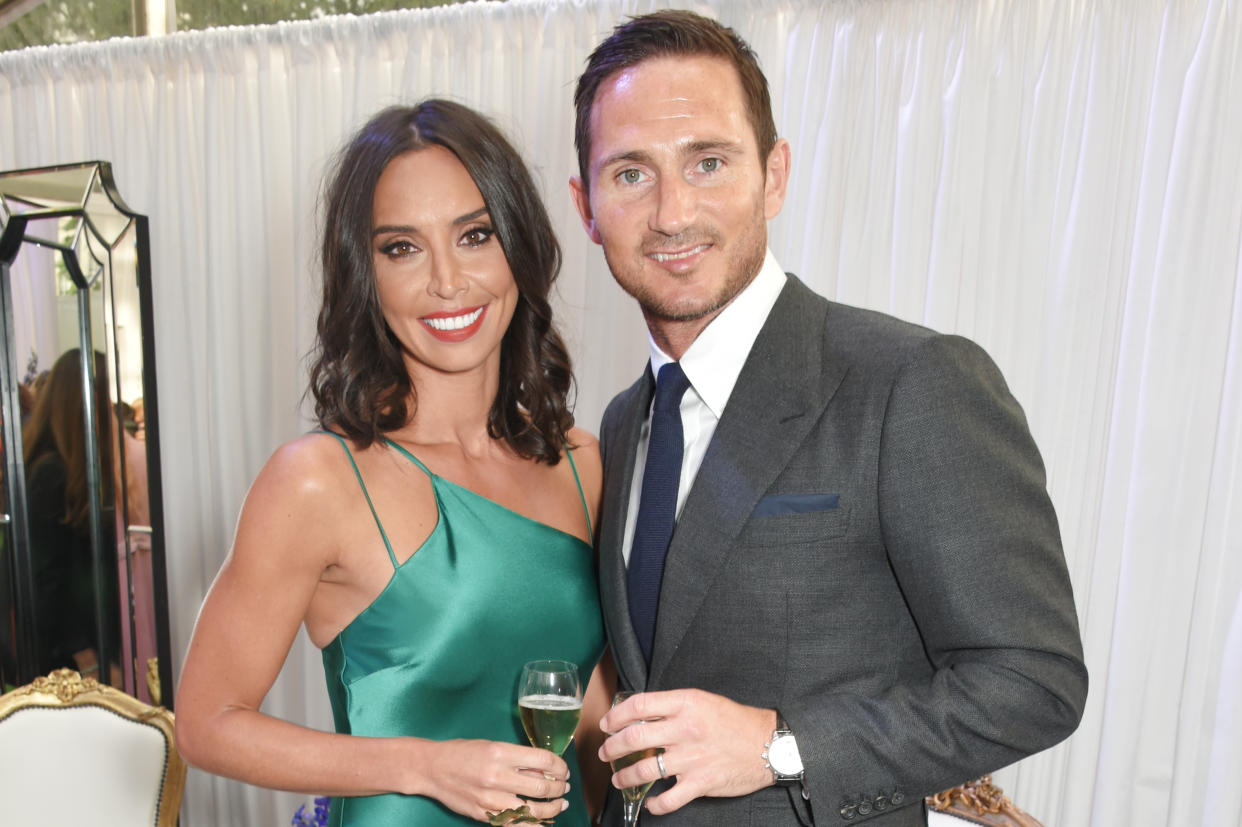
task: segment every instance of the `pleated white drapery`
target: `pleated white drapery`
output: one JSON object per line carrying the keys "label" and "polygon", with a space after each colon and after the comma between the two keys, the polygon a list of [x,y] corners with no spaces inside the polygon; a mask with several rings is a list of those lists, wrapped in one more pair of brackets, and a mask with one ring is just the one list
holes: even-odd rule
{"label": "pleated white drapery", "polygon": [[[770,240],[780,262],[825,295],[975,338],[994,355],[1023,404],[1044,454],[1078,600],[1092,684],[1083,727],[1067,743],[1001,772],[997,779],[1018,803],[1050,826],[1242,825],[1242,211],[1242,21],[1232,0],[840,0],[719,0],[707,7],[755,45],[772,84],[778,127],[793,145],[793,181]],[[639,373],[645,354],[644,327],[580,228],[565,187],[574,168],[571,88],[589,50],[622,17],[666,4],[633,0],[517,0],[0,54],[0,170],[104,158],[113,162],[124,199],[151,218],[174,652],[181,658],[201,599],[225,554],[246,486],[275,446],[309,427],[302,393],[317,304],[315,205],[322,169],[342,139],[380,106],[434,94],[456,98],[492,114],[530,158],[566,252],[556,309],[576,359],[579,421],[593,431],[607,399]],[[272,793],[192,772],[181,822],[188,827],[286,825],[302,796]],[[315,727],[331,728],[318,654],[300,637],[264,708]]]}

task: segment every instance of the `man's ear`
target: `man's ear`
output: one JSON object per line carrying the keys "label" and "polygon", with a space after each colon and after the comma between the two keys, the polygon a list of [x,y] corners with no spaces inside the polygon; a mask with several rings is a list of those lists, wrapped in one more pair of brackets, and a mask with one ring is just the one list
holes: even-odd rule
{"label": "man's ear", "polygon": [[597,244],[603,244],[594,219],[586,186],[580,176],[575,175],[570,178],[569,183],[571,195],[582,222],[587,235]]}
{"label": "man's ear", "polygon": [[789,179],[791,163],[791,151],[788,141],[782,138],[777,140],[766,161],[765,168],[765,216],[768,221],[774,219],[782,208]]}

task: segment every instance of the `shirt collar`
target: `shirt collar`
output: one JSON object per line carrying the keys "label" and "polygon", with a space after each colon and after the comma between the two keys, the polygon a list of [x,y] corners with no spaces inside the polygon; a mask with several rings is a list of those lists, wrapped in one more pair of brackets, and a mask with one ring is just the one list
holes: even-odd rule
{"label": "shirt collar", "polygon": [[[767,250],[759,273],[702,331],[680,360],[682,368],[698,396],[716,417],[720,418],[742,368],[757,337],[786,282],[786,276],[771,252]],[[662,366],[673,360],[661,350],[649,334],[652,373],[657,376]]]}

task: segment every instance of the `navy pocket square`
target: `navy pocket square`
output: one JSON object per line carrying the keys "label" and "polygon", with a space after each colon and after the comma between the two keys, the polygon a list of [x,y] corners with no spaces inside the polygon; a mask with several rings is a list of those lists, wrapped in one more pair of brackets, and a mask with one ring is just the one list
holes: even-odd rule
{"label": "navy pocket square", "polygon": [[751,516],[772,516],[815,512],[835,509],[839,507],[839,494],[784,494],[765,496],[759,501]]}

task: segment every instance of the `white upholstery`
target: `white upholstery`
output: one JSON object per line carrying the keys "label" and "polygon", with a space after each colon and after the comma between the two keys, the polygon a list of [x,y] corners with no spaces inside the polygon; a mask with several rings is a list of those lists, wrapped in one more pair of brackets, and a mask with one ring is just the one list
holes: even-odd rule
{"label": "white upholstery", "polygon": [[172,715],[163,709],[146,705],[115,690],[94,686],[72,695],[33,691],[24,686],[0,698],[0,794],[5,824],[23,825],[83,823],[99,827],[129,827],[174,825],[186,768],[172,743]]}

